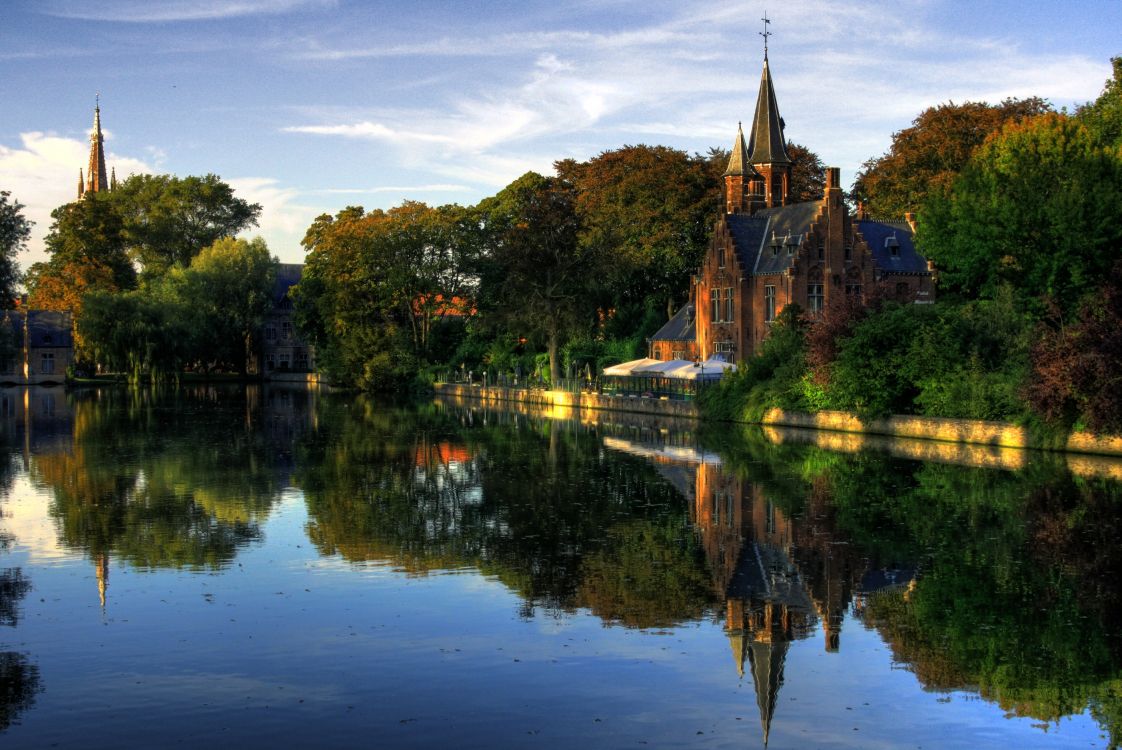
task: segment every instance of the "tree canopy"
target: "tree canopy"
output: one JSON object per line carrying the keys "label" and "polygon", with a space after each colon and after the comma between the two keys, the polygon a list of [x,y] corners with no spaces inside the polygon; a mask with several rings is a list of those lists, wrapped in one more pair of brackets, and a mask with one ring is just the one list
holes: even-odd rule
{"label": "tree canopy", "polygon": [[577,208],[578,194],[573,185],[559,177],[545,177],[529,171],[494,196],[481,202],[478,208],[484,243],[480,298],[488,314],[526,335],[544,336],[549,357],[551,381],[555,382],[562,376],[560,349],[566,335],[591,325],[595,315],[598,292],[614,269],[610,263],[606,244],[594,241],[581,242],[582,224]]}
{"label": "tree canopy", "polygon": [[898,217],[917,211],[927,196],[946,190],[977,148],[994,132],[1008,122],[1016,122],[1050,111],[1052,107],[1042,99],[1034,97],[1026,99],[1007,99],[996,105],[981,102],[947,103],[926,109],[906,128],[894,134],[888,153],[865,162],[857,176],[853,192],[855,199],[864,203],[869,211],[878,216]]}
{"label": "tree canopy", "polygon": [[30,234],[31,223],[22,213],[23,206],[18,200],[10,199],[10,192],[0,190],[0,309],[10,309],[15,305],[16,287],[21,279],[16,261],[16,254],[25,248]]}
{"label": "tree canopy", "polygon": [[174,266],[187,267],[197,254],[220,239],[232,236],[256,224],[262,207],[236,197],[231,187],[215,175],[178,177],[165,175],[132,175],[107,195],[120,214],[124,238],[130,257],[140,265],[146,274],[161,274]]}
{"label": "tree canopy", "polygon": [[1009,122],[980,148],[946,193],[931,195],[919,216],[919,240],[922,251],[939,267],[941,288],[972,298],[992,298],[1003,284],[1010,284],[1027,298],[1052,297],[1067,309],[1111,269],[1122,245],[1122,148],[1100,146],[1091,130],[1076,118],[1052,113],[1018,122]]}
{"label": "tree canopy", "polygon": [[555,163],[558,179],[573,187],[576,210],[582,222],[578,241],[592,252],[611,253],[613,257],[609,304],[613,306],[654,300],[663,305],[683,302],[689,278],[701,261],[721,187],[706,159],[664,146],[629,145],[603,153],[583,163],[570,159]]}
{"label": "tree canopy", "polygon": [[471,273],[473,242],[465,211],[457,206],[430,207],[414,201],[386,211],[379,209],[367,213],[360,207],[348,207],[334,216],[318,216],[302,241],[308,253],[302,279],[294,291],[298,323],[316,347],[319,365],[341,381],[376,389],[392,388],[416,373],[417,367],[435,355],[436,333],[444,322],[461,317],[469,309],[473,282]]}
{"label": "tree canopy", "polygon": [[28,273],[29,304],[32,308],[69,311],[77,315],[81,312],[83,294],[92,290],[120,291],[134,288],[137,280],[135,270],[126,250],[123,221],[108,193],[86,193],[83,198],[55,209],[52,213],[53,222],[46,240],[46,249],[50,256],[47,261],[33,264]]}

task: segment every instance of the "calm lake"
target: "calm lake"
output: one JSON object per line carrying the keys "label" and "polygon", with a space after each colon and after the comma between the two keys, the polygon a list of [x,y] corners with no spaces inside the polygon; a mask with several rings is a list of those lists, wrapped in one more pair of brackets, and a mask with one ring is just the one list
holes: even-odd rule
{"label": "calm lake", "polygon": [[0,403],[0,747],[502,747],[1037,748],[1112,747],[1122,740],[1122,463],[1105,459],[873,440],[846,435],[686,423],[666,431],[627,414],[509,413],[454,403],[395,405],[360,397],[284,387],[190,387],[175,389],[4,389]]}

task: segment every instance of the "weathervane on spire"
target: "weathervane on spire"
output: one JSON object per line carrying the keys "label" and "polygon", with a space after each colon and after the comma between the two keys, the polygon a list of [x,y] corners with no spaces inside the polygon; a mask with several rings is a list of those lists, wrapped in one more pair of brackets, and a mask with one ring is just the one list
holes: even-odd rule
{"label": "weathervane on spire", "polygon": [[763,19],[764,25],[764,31],[759,33],[764,39],[764,56],[766,61],[768,57],[768,37],[773,34],[769,30],[770,19],[767,19],[766,10]]}

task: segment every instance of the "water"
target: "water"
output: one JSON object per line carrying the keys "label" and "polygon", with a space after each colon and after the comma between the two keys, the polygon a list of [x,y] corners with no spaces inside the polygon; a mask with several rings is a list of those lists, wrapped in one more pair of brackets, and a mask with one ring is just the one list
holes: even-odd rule
{"label": "water", "polygon": [[825,433],[656,424],[618,414],[515,414],[450,403],[395,407],[364,398],[290,389],[194,387],[172,391],[9,389],[0,394],[0,746],[18,747],[633,747],[962,747],[1107,747],[1122,740],[1122,605],[1119,595],[1122,464],[1108,460],[882,441]]}

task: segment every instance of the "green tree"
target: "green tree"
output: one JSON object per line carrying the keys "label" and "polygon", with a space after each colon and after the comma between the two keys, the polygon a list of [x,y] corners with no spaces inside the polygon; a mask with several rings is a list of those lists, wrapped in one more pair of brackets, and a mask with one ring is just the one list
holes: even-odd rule
{"label": "green tree", "polygon": [[855,199],[864,202],[868,210],[879,216],[902,216],[906,212],[916,212],[928,196],[945,190],[988,135],[1009,122],[1016,122],[1050,111],[1052,107],[1045,101],[1036,97],[1027,99],[1007,99],[996,106],[982,102],[948,103],[929,108],[918,115],[911,126],[894,134],[890,148],[884,155],[867,160],[857,176],[853,192]]}
{"label": "green tree", "polygon": [[625,304],[640,310],[648,299],[672,313],[684,300],[689,278],[701,261],[720,191],[720,181],[713,179],[705,159],[663,146],[635,145],[604,152],[584,163],[568,159],[555,163],[558,178],[573,187],[577,212],[581,220],[580,243],[598,253],[610,253],[614,259],[609,304],[615,308]]}
{"label": "green tree", "polygon": [[1122,57],[1116,57],[1111,60],[1114,75],[1107,82],[1103,92],[1097,100],[1078,109],[1077,115],[1099,139],[1102,145],[1122,146]]}
{"label": "green tree", "polygon": [[202,177],[190,176],[181,178],[170,175],[133,175],[121,183],[109,196],[121,216],[123,233],[130,257],[141,265],[146,274],[161,274],[174,266],[187,267],[197,254],[220,239],[230,237],[256,224],[262,207],[236,197],[232,188],[213,173]]}
{"label": "green tree", "polygon": [[562,376],[560,348],[567,335],[591,324],[596,310],[597,289],[602,289],[605,277],[613,270],[602,242],[580,242],[581,224],[577,209],[577,196],[573,186],[559,178],[548,178],[530,171],[478,206],[485,239],[480,296],[488,315],[512,329],[531,335],[541,335],[545,340],[549,358],[551,382],[557,382]]}
{"label": "green tree", "polygon": [[46,248],[50,256],[47,261],[35,264],[29,269],[27,281],[30,307],[40,309],[67,310],[80,317],[83,294],[94,289],[117,291],[135,288],[137,279],[134,267],[127,254],[123,221],[108,193],[86,193],[82,199],[55,209],[52,213],[53,222],[46,240]]}
{"label": "green tree", "polygon": [[20,275],[15,254],[26,248],[26,243],[30,235],[31,222],[21,213],[24,207],[18,200],[10,199],[10,192],[0,190],[0,309],[10,309],[14,307]]}
{"label": "green tree", "polygon": [[924,253],[938,266],[941,287],[969,298],[991,298],[1007,283],[1025,298],[1053,297],[1063,311],[1071,311],[1082,295],[1108,274],[1122,246],[1122,148],[1099,146],[1093,133],[1077,119],[1058,114],[1049,114],[1007,125],[980,148],[946,194],[931,196],[921,213],[918,240]]}
{"label": "green tree", "polygon": [[393,389],[418,372],[418,368],[442,354],[435,350],[436,333],[449,318],[458,318],[470,310],[474,279],[470,274],[475,228],[463,209],[457,206],[432,207],[409,201],[398,208],[366,212],[360,207],[348,207],[334,216],[319,216],[309,229],[303,242],[308,254],[302,279],[294,291],[298,324],[316,346],[318,363],[336,379],[368,388]]}
{"label": "green tree", "polygon": [[205,328],[204,338],[211,356],[202,358],[230,364],[244,375],[249,362],[257,348],[259,332],[265,316],[271,307],[277,260],[271,256],[263,239],[257,238],[249,241],[227,237],[202,250],[182,274],[183,280],[180,292],[185,303],[193,305]]}
{"label": "green tree", "polygon": [[818,201],[823,198],[825,185],[825,166],[818,154],[800,144],[788,141],[787,146],[788,155],[792,158],[792,173],[789,188],[789,199],[791,203]]}

